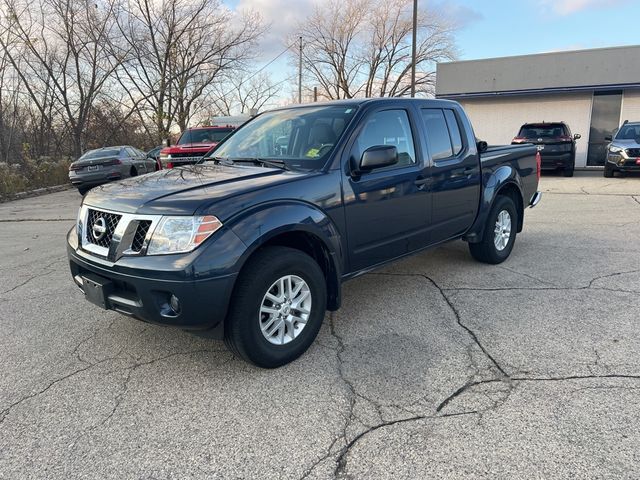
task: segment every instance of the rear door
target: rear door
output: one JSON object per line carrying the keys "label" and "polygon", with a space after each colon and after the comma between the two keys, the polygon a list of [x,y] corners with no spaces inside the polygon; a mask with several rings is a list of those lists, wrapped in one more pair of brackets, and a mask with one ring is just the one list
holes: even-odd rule
{"label": "rear door", "polygon": [[453,109],[423,108],[421,111],[431,162],[430,172],[432,201],[431,206],[431,237],[433,244],[463,234],[472,225],[477,213],[479,204],[481,179],[479,162],[476,149],[469,145],[463,132],[462,121]]}
{"label": "rear door", "polygon": [[138,174],[142,174],[147,173],[147,168],[145,160],[141,156],[135,148],[129,147],[125,147],[125,151],[130,160],[136,168]]}
{"label": "rear door", "polygon": [[356,176],[349,176],[351,168],[347,165],[347,176],[343,186],[347,232],[350,254],[350,271],[354,272],[409,253],[428,244],[428,220],[430,208],[426,166],[416,133],[418,124],[410,109],[394,106],[375,109],[364,118],[348,144],[349,162],[357,162],[368,147],[386,145],[395,145],[399,155],[399,163]]}

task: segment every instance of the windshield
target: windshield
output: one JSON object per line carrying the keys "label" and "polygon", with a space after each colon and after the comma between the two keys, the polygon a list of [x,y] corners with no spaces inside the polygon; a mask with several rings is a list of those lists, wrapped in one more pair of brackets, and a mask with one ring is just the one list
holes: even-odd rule
{"label": "windshield", "polygon": [[181,136],[177,143],[180,145],[198,143],[217,143],[224,139],[228,134],[234,130],[233,128],[215,128],[210,129],[198,129],[186,130]]}
{"label": "windshield", "polygon": [[283,162],[287,168],[309,170],[322,168],[331,152],[356,112],[356,106],[341,106],[329,105],[327,106],[313,106],[268,112],[257,117],[241,128],[237,132],[209,154],[210,157],[228,159],[236,161],[244,159],[259,159]]}
{"label": "windshield", "polygon": [[546,124],[544,125],[526,125],[522,127],[518,136],[518,137],[530,139],[533,138],[552,138],[564,136],[568,136],[564,125],[560,124]]}
{"label": "windshield", "polygon": [[100,158],[118,156],[120,152],[120,147],[116,148],[108,148],[93,150],[87,152],[81,156],[79,160],[83,160]]}
{"label": "windshield", "polygon": [[633,140],[640,143],[640,124],[625,124],[614,137],[618,140]]}

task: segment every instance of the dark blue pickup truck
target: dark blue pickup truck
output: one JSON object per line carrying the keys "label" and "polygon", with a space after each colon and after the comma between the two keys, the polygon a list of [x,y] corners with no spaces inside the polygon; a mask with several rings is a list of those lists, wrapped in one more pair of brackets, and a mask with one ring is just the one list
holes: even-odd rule
{"label": "dark blue pickup truck", "polygon": [[510,256],[518,232],[522,231],[525,208],[539,202],[540,158],[533,145],[491,147],[476,140],[471,124],[459,104],[450,101],[406,99],[361,99],[283,108],[256,116],[209,152],[201,164],[153,173],[92,189],[84,198],[76,224],[68,236],[68,254],[73,278],[90,302],[148,322],[175,326],[225,341],[235,354],[261,367],[277,367],[298,358],[316,338],[326,311],[340,308],[342,282],[397,259],[450,240],[463,239],[469,243],[471,255],[479,261],[496,264]]}

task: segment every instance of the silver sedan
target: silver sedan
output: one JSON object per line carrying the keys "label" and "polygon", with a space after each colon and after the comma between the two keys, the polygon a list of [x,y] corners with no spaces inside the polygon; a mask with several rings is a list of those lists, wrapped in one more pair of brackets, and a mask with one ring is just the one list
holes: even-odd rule
{"label": "silver sedan", "polygon": [[74,187],[78,188],[79,192],[83,195],[92,187],[112,181],[148,173],[157,170],[157,164],[152,158],[148,158],[145,153],[131,146],[116,146],[87,151],[76,161],[69,166],[69,178]]}

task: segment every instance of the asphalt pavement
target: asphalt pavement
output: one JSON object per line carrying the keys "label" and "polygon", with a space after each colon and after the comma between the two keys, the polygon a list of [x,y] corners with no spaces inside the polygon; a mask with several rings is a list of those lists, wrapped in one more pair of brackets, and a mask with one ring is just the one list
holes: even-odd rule
{"label": "asphalt pavement", "polygon": [[0,205],[0,479],[138,478],[142,479],[239,478],[360,478],[639,478],[640,469],[640,177],[603,179],[601,172],[576,172],[576,177],[543,176],[541,186],[544,196],[538,207],[526,211],[525,227],[508,262],[496,267],[473,262],[463,242],[456,242],[418,255],[344,284],[344,307],[327,317],[316,343],[300,360],[276,370],[260,370],[233,357],[220,342],[202,339],[181,331],[148,325],[88,304],[69,276],[64,237],[74,220],[81,197],[72,190]]}

